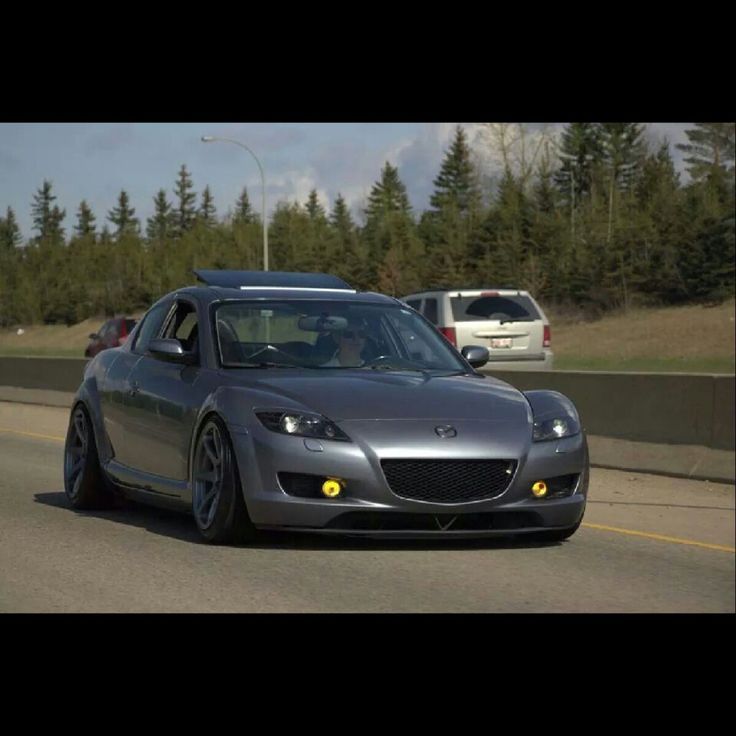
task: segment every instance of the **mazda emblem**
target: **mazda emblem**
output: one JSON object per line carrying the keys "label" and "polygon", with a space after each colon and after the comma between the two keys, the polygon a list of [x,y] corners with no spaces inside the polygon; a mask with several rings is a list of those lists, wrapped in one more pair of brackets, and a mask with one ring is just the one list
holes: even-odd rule
{"label": "mazda emblem", "polygon": [[441,438],[452,438],[457,436],[457,430],[453,426],[449,425],[444,425],[435,427],[435,433]]}

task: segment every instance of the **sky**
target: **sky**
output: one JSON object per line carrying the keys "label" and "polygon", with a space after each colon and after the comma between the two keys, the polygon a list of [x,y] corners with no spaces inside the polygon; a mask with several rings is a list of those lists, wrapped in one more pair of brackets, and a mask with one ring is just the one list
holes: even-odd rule
{"label": "sky", "polygon": [[[232,209],[244,185],[255,210],[261,211],[261,179],[255,160],[244,150],[226,142],[201,143],[202,135],[231,138],[244,142],[257,155],[265,172],[267,209],[270,214],[280,200],[305,202],[311,189],[316,189],[321,202],[329,211],[339,192],[345,198],[358,222],[370,190],[387,160],[397,167],[416,212],[426,209],[443,157],[450,144],[457,123],[57,123],[1,123],[0,128],[0,215],[4,216],[7,206],[13,207],[24,238],[33,237],[31,211],[33,197],[46,178],[52,182],[57,205],[66,210],[64,225],[68,236],[74,227],[79,203],[86,198],[101,228],[122,189],[126,190],[145,231],[145,220],[153,214],[153,197],[163,187],[173,203],[173,191],[180,165],[186,164],[198,194],[209,184],[219,216]],[[686,140],[684,132],[690,123],[647,123],[646,135],[652,142],[668,138],[675,163],[686,181],[681,154],[673,146]],[[487,174],[492,175],[499,166],[481,133],[482,123],[461,123]],[[546,131],[558,134],[564,123],[549,123]],[[539,132],[543,124],[531,123],[528,130]]]}

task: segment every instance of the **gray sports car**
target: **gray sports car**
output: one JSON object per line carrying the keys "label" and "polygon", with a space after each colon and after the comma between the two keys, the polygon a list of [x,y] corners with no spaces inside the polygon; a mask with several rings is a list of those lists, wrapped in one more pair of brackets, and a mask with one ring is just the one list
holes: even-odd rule
{"label": "gray sports car", "polygon": [[566,397],[553,391],[521,391],[475,370],[489,359],[485,348],[467,345],[460,354],[427,320],[399,300],[375,293],[358,293],[339,278],[322,274],[227,271],[196,271],[202,286],[183,288],[155,302],[123,346],[102,352],[89,362],[71,412],[65,448],[65,491],[74,509],[109,507],[117,496],[191,511],[203,538],[217,544],[251,540],[258,529],[282,529],[339,534],[400,537],[477,537],[525,534],[552,541],[566,539],[578,529],[585,509],[589,472],[587,442],[576,409]]}

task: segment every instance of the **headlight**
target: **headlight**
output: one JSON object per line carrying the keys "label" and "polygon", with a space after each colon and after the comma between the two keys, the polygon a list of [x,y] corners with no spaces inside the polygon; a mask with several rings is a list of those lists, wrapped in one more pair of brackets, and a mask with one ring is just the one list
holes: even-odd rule
{"label": "headlight", "polygon": [[577,421],[573,417],[569,416],[559,417],[543,420],[535,420],[533,427],[533,441],[542,441],[553,440],[576,435],[580,432],[580,427]]}
{"label": "headlight", "polygon": [[279,411],[257,411],[256,415],[264,426],[269,430],[288,435],[308,437],[331,440],[350,441],[346,434],[332,422],[321,415],[307,412]]}

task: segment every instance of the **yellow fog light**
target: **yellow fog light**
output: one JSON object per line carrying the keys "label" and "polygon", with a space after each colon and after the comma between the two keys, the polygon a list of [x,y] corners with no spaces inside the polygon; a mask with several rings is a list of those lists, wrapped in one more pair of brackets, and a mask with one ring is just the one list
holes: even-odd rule
{"label": "yellow fog light", "polygon": [[343,485],[341,482],[335,479],[327,479],[322,485],[322,491],[323,495],[329,498],[334,498],[340,495],[342,491]]}
{"label": "yellow fog light", "polygon": [[532,492],[534,496],[540,498],[544,497],[547,493],[547,484],[543,481],[538,481],[533,484],[532,488]]}

